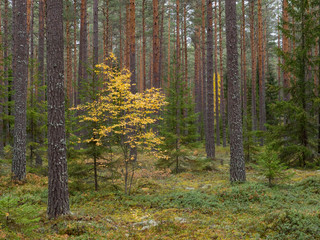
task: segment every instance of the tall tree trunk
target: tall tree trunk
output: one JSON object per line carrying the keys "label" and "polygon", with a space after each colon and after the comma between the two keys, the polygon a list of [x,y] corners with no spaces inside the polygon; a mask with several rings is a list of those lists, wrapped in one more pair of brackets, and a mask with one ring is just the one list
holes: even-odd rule
{"label": "tall tree trunk", "polygon": [[87,78],[87,70],[86,70],[88,63],[88,42],[87,35],[88,37],[87,24],[87,0],[81,0],[81,14],[80,35],[80,40],[79,55],[78,76],[78,82],[76,92],[76,101],[75,105],[77,106],[77,105],[81,104],[80,92],[82,89],[82,84],[86,82]]}
{"label": "tall tree trunk", "polygon": [[[284,100],[287,101],[289,100],[289,94],[287,90],[288,90],[290,84],[289,81],[289,75],[287,71],[284,71],[283,76],[283,80],[284,96]],[[288,21],[289,21],[287,9],[288,5],[288,1],[287,0],[283,0],[283,11],[282,15],[283,27],[286,32],[288,29]],[[285,34],[283,34],[282,39],[282,43],[283,51],[284,53],[288,53],[289,49],[289,40]],[[285,60],[283,60],[283,64],[285,64]]]}
{"label": "tall tree trunk", "polygon": [[70,14],[70,6],[71,4],[69,0],[66,3],[66,9],[67,13],[66,22],[66,43],[67,63],[67,93],[68,105],[70,108],[73,104],[72,85],[72,80],[73,82],[72,75],[72,62],[71,39],[71,33]]}
{"label": "tall tree trunk", "polygon": [[122,1],[120,1],[119,16],[119,38],[120,36],[119,43],[120,41],[119,45],[119,49],[120,63],[120,69],[124,68],[123,67],[123,55],[122,38]]}
{"label": "tall tree trunk", "polygon": [[[38,43],[38,69],[40,89],[42,89],[45,84],[44,67],[44,51],[45,31],[44,27],[45,23],[45,1],[47,0],[40,0],[39,3],[39,24]],[[45,100],[45,95],[43,91],[38,91],[38,101],[40,102]]]}
{"label": "tall tree trunk", "polygon": [[171,87],[170,86],[171,64],[170,65],[171,61],[171,25],[170,27],[171,23],[171,17],[170,10],[169,8],[168,17],[168,60],[167,58],[168,62],[167,71],[168,72],[167,81],[167,88]]}
{"label": "tall tree trunk", "polygon": [[[9,28],[8,24],[9,14],[9,5],[8,0],[4,0],[4,22],[3,26],[4,30],[3,41],[4,47],[3,56],[5,61],[4,64],[4,76],[5,80],[4,84],[5,84],[4,94],[5,98],[4,105],[4,114],[9,115],[9,107],[7,103],[9,98],[9,93],[8,88],[9,90],[9,86],[8,75],[9,77],[8,70],[8,62],[7,64],[9,53],[9,40],[8,42],[9,36]],[[9,141],[10,131],[9,121],[5,120],[3,124],[4,124],[4,142],[5,146]]]}
{"label": "tall tree trunk", "polygon": [[246,1],[242,0],[242,69],[243,87],[243,113],[245,117],[247,114],[247,87],[246,70],[246,35],[245,26],[246,22],[245,15],[245,2]]}
{"label": "tall tree trunk", "polygon": [[130,37],[129,41],[130,53],[130,63],[131,81],[131,90],[134,94],[135,93],[137,92],[136,79],[136,63],[135,44],[135,0],[130,0],[129,14],[130,18],[129,21]]}
{"label": "tall tree trunk", "polygon": [[223,147],[226,147],[227,142],[226,141],[226,125],[225,106],[224,87],[224,83],[223,64],[223,50],[222,27],[222,5],[221,0],[219,0],[219,37],[220,51],[219,56],[220,54],[220,79],[221,83],[220,96],[220,102],[221,100],[220,107],[222,121]]}
{"label": "tall tree trunk", "polygon": [[250,32],[251,52],[251,65],[252,73],[251,100],[251,110],[252,126],[252,130],[255,131],[257,130],[257,121],[256,102],[256,51],[254,23],[254,11],[255,1],[251,0],[250,5]]}
{"label": "tall tree trunk", "polygon": [[160,54],[160,50],[159,31],[159,19],[158,0],[153,0],[153,79],[153,87],[158,88],[160,88],[160,77],[159,72]]}
{"label": "tall tree trunk", "polygon": [[73,62],[74,67],[73,78],[73,106],[77,105],[76,104],[76,100],[77,84],[77,0],[74,0],[73,5],[74,9],[74,13],[73,32],[73,44],[74,49]]}
{"label": "tall tree trunk", "polygon": [[187,3],[185,3],[184,6],[184,48],[185,54],[184,52],[185,64],[185,82],[185,86],[188,87],[188,57],[187,40]]}
{"label": "tall tree trunk", "polygon": [[[260,124],[260,128],[261,132],[266,130],[265,126],[266,122],[266,114],[265,93],[265,85],[264,64],[264,58],[263,37],[263,28],[262,15],[262,11],[261,0],[258,0],[258,38],[259,58],[259,106]],[[263,139],[261,139],[261,143],[263,146]]]}
{"label": "tall tree trunk", "polygon": [[47,0],[47,63],[48,85],[48,166],[49,170],[48,181],[48,207],[47,211],[49,218],[55,218],[61,215],[69,214],[70,210],[69,206],[68,185],[68,178],[66,152],[65,118],[64,114],[65,108],[64,103],[65,99],[64,88],[64,61],[63,54],[64,50],[63,35],[63,0]]}
{"label": "tall tree trunk", "polygon": [[160,87],[163,88],[164,86],[162,70],[163,68],[163,44],[164,26],[164,13],[165,1],[163,1],[162,4],[161,17],[160,34],[159,45],[160,43],[159,52],[159,71]]}
{"label": "tall tree trunk", "polygon": [[[277,69],[278,86],[279,87],[281,87],[281,67],[280,69],[281,59],[279,54],[278,58]],[[281,38],[280,34],[280,30],[278,28],[278,49],[282,48],[281,47],[280,38]],[[278,100],[281,101],[281,90],[279,90],[278,96]],[[280,20],[278,17],[278,25],[280,24]]]}
{"label": "tall tree trunk", "polygon": [[142,38],[143,44],[143,61],[142,65],[143,69],[143,84],[142,88],[144,92],[146,89],[146,35],[145,30],[146,32],[145,15],[145,0],[143,0],[142,3],[142,20],[143,34]]}
{"label": "tall tree trunk", "polygon": [[243,148],[242,135],[242,123],[241,110],[240,83],[238,74],[238,65],[237,34],[236,4],[236,0],[226,0],[226,4],[225,8],[226,16],[227,58],[227,72],[229,93],[228,96],[229,110],[230,140],[230,152],[231,156],[230,161],[230,182],[242,182],[246,181],[245,164]]}
{"label": "tall tree trunk", "polygon": [[[201,18],[202,22],[201,27],[201,39],[202,59],[202,95],[202,110],[205,138],[206,139],[208,138],[207,123],[207,91],[206,72],[206,52],[205,25],[205,4],[206,4],[205,0],[202,0],[201,5]],[[205,143],[206,148],[206,152],[208,151],[207,147],[209,146]]]}
{"label": "tall tree trunk", "polygon": [[215,106],[216,124],[216,130],[217,146],[220,146],[220,126],[219,107],[219,90],[218,71],[218,64],[217,59],[218,49],[218,45],[217,41],[218,37],[217,31],[218,26],[217,21],[218,15],[217,10],[218,12],[217,0],[215,0],[215,18],[214,22],[215,26],[215,55],[214,59],[215,63],[215,72],[214,77],[215,75]]}
{"label": "tall tree trunk", "polygon": [[[30,7],[30,26],[29,30],[30,42],[30,61],[29,59],[30,65],[29,63],[30,69],[30,105],[32,109],[33,109],[35,105],[34,98],[34,91],[35,87],[34,76],[34,29],[34,2],[35,1],[31,0]],[[35,132],[35,120],[33,116],[33,114],[30,119],[30,139],[32,143],[34,143],[36,139]],[[33,164],[34,148],[33,144],[31,144],[30,147],[30,160],[31,164]]]}
{"label": "tall tree trunk", "polygon": [[[95,66],[98,64],[99,60],[99,43],[98,24],[98,0],[94,0],[93,3],[93,69],[95,69]],[[98,183],[97,164],[97,160],[96,153],[94,152],[94,174],[95,187],[95,191],[99,190],[98,189]],[[96,100],[96,92],[97,88],[98,76],[97,74],[93,73],[93,82],[92,86],[93,100]],[[95,135],[93,132],[93,136],[95,139]],[[107,23],[107,28],[109,27]],[[96,151],[98,150],[94,149],[94,151]]]}
{"label": "tall tree trunk", "polygon": [[[5,87],[4,81],[1,78],[0,85],[0,90],[1,88],[0,95],[0,157],[2,157],[4,152],[4,139],[3,128],[4,124],[3,117],[4,112],[3,109],[4,109],[5,97],[3,94],[2,88],[3,90]],[[2,48],[3,47],[2,30],[1,31],[2,26],[1,11],[0,12],[0,53],[0,74],[3,75],[4,65],[4,60]]]}
{"label": "tall tree trunk", "polygon": [[206,133],[207,131],[206,140],[206,148],[207,158],[213,159],[215,156],[215,152],[214,129],[214,103],[213,80],[213,26],[213,11],[212,0],[207,0],[207,89],[207,113],[206,118],[207,126]]}
{"label": "tall tree trunk", "polygon": [[21,181],[26,179],[26,113],[28,70],[28,45],[26,41],[27,37],[27,4],[26,0],[21,0],[16,2],[15,1],[14,12],[14,56],[13,54],[14,62],[14,91],[15,109],[14,146],[12,164],[13,179]]}
{"label": "tall tree trunk", "polygon": [[130,61],[130,30],[130,18],[129,5],[126,1],[126,30],[125,35],[126,33],[125,50],[125,66],[128,70],[129,69]]}

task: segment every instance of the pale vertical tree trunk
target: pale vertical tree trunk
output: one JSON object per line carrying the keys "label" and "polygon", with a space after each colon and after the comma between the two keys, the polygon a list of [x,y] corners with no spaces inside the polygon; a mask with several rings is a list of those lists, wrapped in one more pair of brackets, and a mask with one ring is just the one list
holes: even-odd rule
{"label": "pale vertical tree trunk", "polygon": [[27,0],[21,0],[16,2],[15,1],[14,12],[14,23],[13,21],[14,29],[14,56],[13,54],[14,62],[14,92],[15,108],[14,115],[15,119],[14,136],[14,142],[12,166],[13,179],[21,181],[25,180],[26,176],[26,139],[27,135],[26,130],[26,111],[28,75],[28,44],[26,40],[27,38]]}
{"label": "pale vertical tree trunk", "polygon": [[68,185],[68,178],[66,152],[65,118],[64,113],[65,109],[64,98],[64,63],[63,52],[64,48],[63,37],[63,0],[47,0],[47,57],[48,91],[48,166],[49,170],[48,181],[48,207],[47,211],[49,218],[55,218],[61,215],[69,214],[70,210],[69,206]]}
{"label": "pale vertical tree trunk", "polygon": [[226,22],[227,62],[227,72],[229,92],[228,97],[229,108],[229,112],[230,140],[230,152],[231,156],[230,163],[230,182],[242,182],[246,181],[245,162],[244,157],[242,137],[242,127],[241,106],[240,85],[238,67],[238,56],[237,43],[238,39],[237,32],[236,5],[236,0],[226,0],[225,13],[226,11]]}

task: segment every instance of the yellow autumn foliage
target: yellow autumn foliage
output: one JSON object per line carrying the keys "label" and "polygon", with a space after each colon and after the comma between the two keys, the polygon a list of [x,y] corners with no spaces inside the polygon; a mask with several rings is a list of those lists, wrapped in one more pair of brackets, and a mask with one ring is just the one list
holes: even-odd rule
{"label": "yellow autumn foliage", "polygon": [[131,88],[130,81],[131,73],[126,69],[120,70],[112,65],[116,64],[116,59],[112,53],[108,59],[109,65],[103,64],[96,65],[96,73],[106,75],[107,81],[98,95],[96,100],[79,106],[74,110],[79,110],[83,113],[80,117],[80,121],[94,123],[93,134],[91,138],[83,140],[88,143],[93,141],[98,145],[102,144],[103,140],[114,134],[119,135],[122,140],[122,144],[126,144],[131,147],[135,148],[143,145],[144,149],[149,150],[155,149],[161,144],[163,139],[157,135],[150,126],[161,119],[159,112],[163,106],[167,104],[165,100],[165,96],[160,89],[152,88],[140,93],[132,93],[130,89]]}

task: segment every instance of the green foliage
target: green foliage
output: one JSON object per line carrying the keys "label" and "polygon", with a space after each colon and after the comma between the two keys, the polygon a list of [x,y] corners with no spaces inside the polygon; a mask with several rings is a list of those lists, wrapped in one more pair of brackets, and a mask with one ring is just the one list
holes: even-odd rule
{"label": "green foliage", "polygon": [[257,168],[261,175],[268,179],[269,186],[271,187],[276,179],[281,180],[279,179],[284,179],[288,177],[285,171],[287,168],[280,160],[277,153],[267,148],[264,152],[259,155]]}
{"label": "green foliage", "polygon": [[294,210],[287,210],[283,212],[276,211],[265,216],[263,220],[264,224],[261,233],[261,237],[268,239],[275,239],[282,240],[297,239],[301,240],[308,239],[317,239],[320,235],[320,227],[319,229],[320,220],[318,216],[307,216],[304,214]]}
{"label": "green foliage", "polygon": [[23,228],[24,234],[31,235],[32,231],[38,228],[40,219],[39,214],[39,207],[33,203],[40,201],[38,196],[27,195],[23,197],[14,197],[9,194],[3,195],[0,199],[0,222],[2,226],[11,229],[19,228]]}
{"label": "green foliage", "polygon": [[133,202],[132,203],[133,205],[137,203],[147,205],[151,208],[158,208],[162,209],[175,208],[190,210],[198,210],[205,213],[209,213],[213,211],[218,207],[218,201],[216,197],[196,190],[191,191],[177,191],[168,193],[164,193],[159,195],[155,195],[149,196],[151,195],[132,197]]}
{"label": "green foliage", "polygon": [[195,148],[198,144],[199,135],[197,129],[197,124],[198,114],[194,112],[195,104],[191,94],[191,89],[185,85],[185,83],[181,75],[172,73],[176,71],[171,71],[171,77],[170,86],[167,90],[167,96],[166,101],[168,102],[163,113],[163,120],[159,132],[164,138],[164,144],[162,144],[161,149],[167,153],[167,158],[160,159],[157,164],[158,167],[164,168],[169,167],[173,169],[177,172],[183,170],[180,163],[188,161],[188,151],[185,150]]}
{"label": "green foliage", "polygon": [[316,151],[317,131],[315,128],[317,126],[316,119],[315,103],[317,98],[314,93],[315,85],[314,86],[313,75],[319,72],[311,70],[316,62],[314,57],[310,54],[317,43],[317,39],[320,35],[320,31],[318,19],[314,17],[320,13],[317,7],[318,1],[312,0],[289,0],[287,9],[290,21],[288,23],[283,19],[279,27],[282,33],[289,41],[294,42],[296,47],[289,52],[285,52],[278,48],[278,55],[284,60],[281,66],[289,78],[290,82],[289,86],[284,90],[286,101],[280,101],[270,106],[271,111],[274,113],[274,124],[267,127],[270,133],[268,137],[273,149],[280,152],[280,156],[281,160],[289,164],[304,167],[313,162]]}

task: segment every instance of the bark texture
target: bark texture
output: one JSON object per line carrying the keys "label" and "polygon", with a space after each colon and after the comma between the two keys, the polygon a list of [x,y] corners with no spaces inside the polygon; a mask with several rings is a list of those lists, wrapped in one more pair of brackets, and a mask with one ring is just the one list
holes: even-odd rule
{"label": "bark texture", "polygon": [[12,164],[13,179],[21,181],[26,179],[26,140],[27,136],[26,129],[26,111],[28,75],[28,44],[26,40],[27,38],[27,1],[25,0],[15,1],[14,12],[14,18],[13,27],[14,31],[13,35],[14,39],[14,51],[13,55],[14,69],[14,96],[15,104],[14,115],[15,119],[14,136],[14,146]]}
{"label": "bark texture", "polygon": [[159,12],[158,8],[159,8],[158,4],[158,0],[153,0],[153,79],[153,86],[156,88],[160,88],[160,67],[160,53],[159,24]]}
{"label": "bark texture", "polygon": [[63,0],[47,0],[47,57],[48,105],[48,165],[49,169],[48,182],[48,207],[47,211],[49,218],[55,218],[61,215],[69,214],[70,210],[69,206],[68,183],[67,163],[66,152],[65,118],[64,112],[65,108],[64,79],[64,61],[63,54],[64,50],[63,33]]}
{"label": "bark texture", "polygon": [[206,138],[206,148],[207,158],[213,159],[215,156],[215,152],[214,129],[214,109],[213,76],[214,76],[213,71],[213,11],[212,0],[207,0],[207,86],[206,90],[207,92],[207,96],[206,123],[206,133],[207,131]]}
{"label": "bark texture", "polygon": [[242,123],[241,108],[240,85],[238,68],[237,33],[236,5],[236,0],[226,0],[225,13],[226,11],[226,19],[227,63],[227,74],[229,91],[228,98],[229,107],[229,111],[230,141],[230,152],[231,156],[230,163],[230,182],[244,182],[246,179],[245,164],[243,147],[242,134]]}

